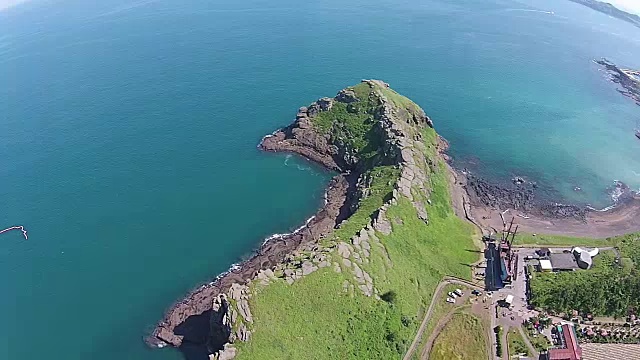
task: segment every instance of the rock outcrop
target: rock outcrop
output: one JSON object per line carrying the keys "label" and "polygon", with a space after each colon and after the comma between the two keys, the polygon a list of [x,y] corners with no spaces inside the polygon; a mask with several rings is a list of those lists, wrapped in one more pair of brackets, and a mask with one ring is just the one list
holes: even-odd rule
{"label": "rock outcrop", "polygon": [[620,85],[620,88],[616,90],[624,96],[629,98],[635,101],[636,105],[640,106],[640,71],[628,69],[622,69],[606,59],[602,59],[595,62],[604,67],[608,73],[612,82]]}
{"label": "rock outcrop", "polygon": [[564,204],[546,201],[536,198],[537,184],[528,182],[521,177],[516,177],[512,179],[511,184],[498,185],[487,181],[475,175],[467,173],[463,173],[467,179],[464,186],[471,202],[477,206],[484,206],[495,209],[504,210],[511,209],[520,211],[526,214],[532,214],[548,218],[573,218],[583,222],[586,221],[586,215],[589,210],[585,207],[572,204]]}

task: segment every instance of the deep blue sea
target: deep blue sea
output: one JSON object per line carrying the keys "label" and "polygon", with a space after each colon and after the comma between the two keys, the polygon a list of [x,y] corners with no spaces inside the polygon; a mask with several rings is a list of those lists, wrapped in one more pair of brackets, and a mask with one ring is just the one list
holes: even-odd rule
{"label": "deep blue sea", "polygon": [[605,190],[616,179],[640,189],[640,142],[632,135],[640,120],[640,108],[618,94],[592,60],[604,56],[623,66],[640,68],[640,29],[565,0],[366,0],[277,1],[131,0],[32,0],[0,12],[0,213],[0,228],[25,224],[30,236],[26,242],[18,231],[0,235],[0,358],[12,360],[62,359],[67,360],[178,360],[182,356],[171,349],[148,351],[141,339],[173,301],[200,282],[207,281],[247,255],[272,233],[286,232],[302,223],[320,204],[329,174],[296,157],[260,153],[255,147],[262,136],[292,121],[297,108],[365,78],[381,78],[423,107],[450,143],[455,162],[496,180],[522,175],[538,182],[548,195],[604,207],[610,202]]}

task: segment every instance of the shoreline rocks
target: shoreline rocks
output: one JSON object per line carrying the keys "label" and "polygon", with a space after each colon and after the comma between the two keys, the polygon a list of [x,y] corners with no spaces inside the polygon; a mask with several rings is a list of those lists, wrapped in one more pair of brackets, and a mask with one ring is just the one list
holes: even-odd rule
{"label": "shoreline rocks", "polygon": [[503,210],[511,209],[520,211],[526,214],[533,214],[542,216],[548,218],[574,218],[581,221],[586,221],[587,208],[571,204],[564,204],[540,201],[536,199],[535,192],[537,187],[534,183],[528,182],[521,177],[516,177],[512,179],[513,186],[499,185],[495,184],[472,174],[462,172],[466,177],[466,183],[464,187],[469,196],[471,202],[476,205],[480,205]]}
{"label": "shoreline rocks", "polygon": [[347,191],[350,187],[348,177],[339,175],[330,180],[326,194],[326,203],[305,226],[294,233],[271,239],[263,244],[251,258],[234,267],[211,282],[203,285],[194,290],[170,308],[162,321],[158,323],[151,335],[144,339],[150,347],[163,347],[169,345],[176,347],[180,347],[185,339],[185,335],[176,334],[174,330],[181,324],[192,318],[200,316],[211,309],[213,302],[218,295],[227,293],[236,284],[244,284],[256,276],[262,270],[270,268],[284,261],[285,257],[304,243],[314,242],[333,230],[337,224],[343,220],[342,209],[345,205]]}
{"label": "shoreline rocks", "polygon": [[[467,193],[472,204],[502,210],[516,210],[526,214],[537,216],[551,220],[572,218],[586,223],[587,213],[594,211],[599,211],[588,205],[582,205],[567,203],[560,203],[536,198],[536,192],[538,188],[537,183],[528,181],[521,177],[514,177],[509,184],[500,185],[486,180],[463,170],[454,170],[466,178],[464,188]],[[637,200],[640,195],[618,180],[607,190],[614,204],[604,209],[606,210],[620,209]],[[573,191],[582,191],[577,186]]]}
{"label": "shoreline rocks", "polygon": [[[621,86],[622,87],[616,90],[622,95],[629,98],[634,101],[635,101],[636,105],[640,106],[640,72],[632,70],[620,68],[608,60],[604,58],[600,60],[593,60],[598,64],[603,66],[609,75],[609,80]],[[630,74],[635,74],[636,78],[635,78]]]}

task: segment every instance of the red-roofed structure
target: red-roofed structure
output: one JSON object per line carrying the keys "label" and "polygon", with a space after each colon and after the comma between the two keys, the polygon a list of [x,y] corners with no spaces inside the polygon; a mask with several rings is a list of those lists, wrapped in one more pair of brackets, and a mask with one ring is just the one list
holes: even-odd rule
{"label": "red-roofed structure", "polygon": [[562,332],[561,337],[564,347],[564,348],[549,349],[548,354],[548,360],[582,360],[582,351],[578,344],[574,330],[573,326],[565,324],[559,329]]}

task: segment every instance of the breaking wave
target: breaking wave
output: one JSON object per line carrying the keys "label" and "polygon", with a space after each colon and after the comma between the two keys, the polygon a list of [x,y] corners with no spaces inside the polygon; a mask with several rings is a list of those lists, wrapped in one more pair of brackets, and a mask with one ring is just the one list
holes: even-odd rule
{"label": "breaking wave", "polygon": [[296,234],[301,231],[308,226],[308,225],[315,217],[315,215],[307,219],[304,224],[289,233],[276,233],[271,235],[264,240],[262,244],[263,245],[274,239],[280,239],[285,237],[288,236]]}

